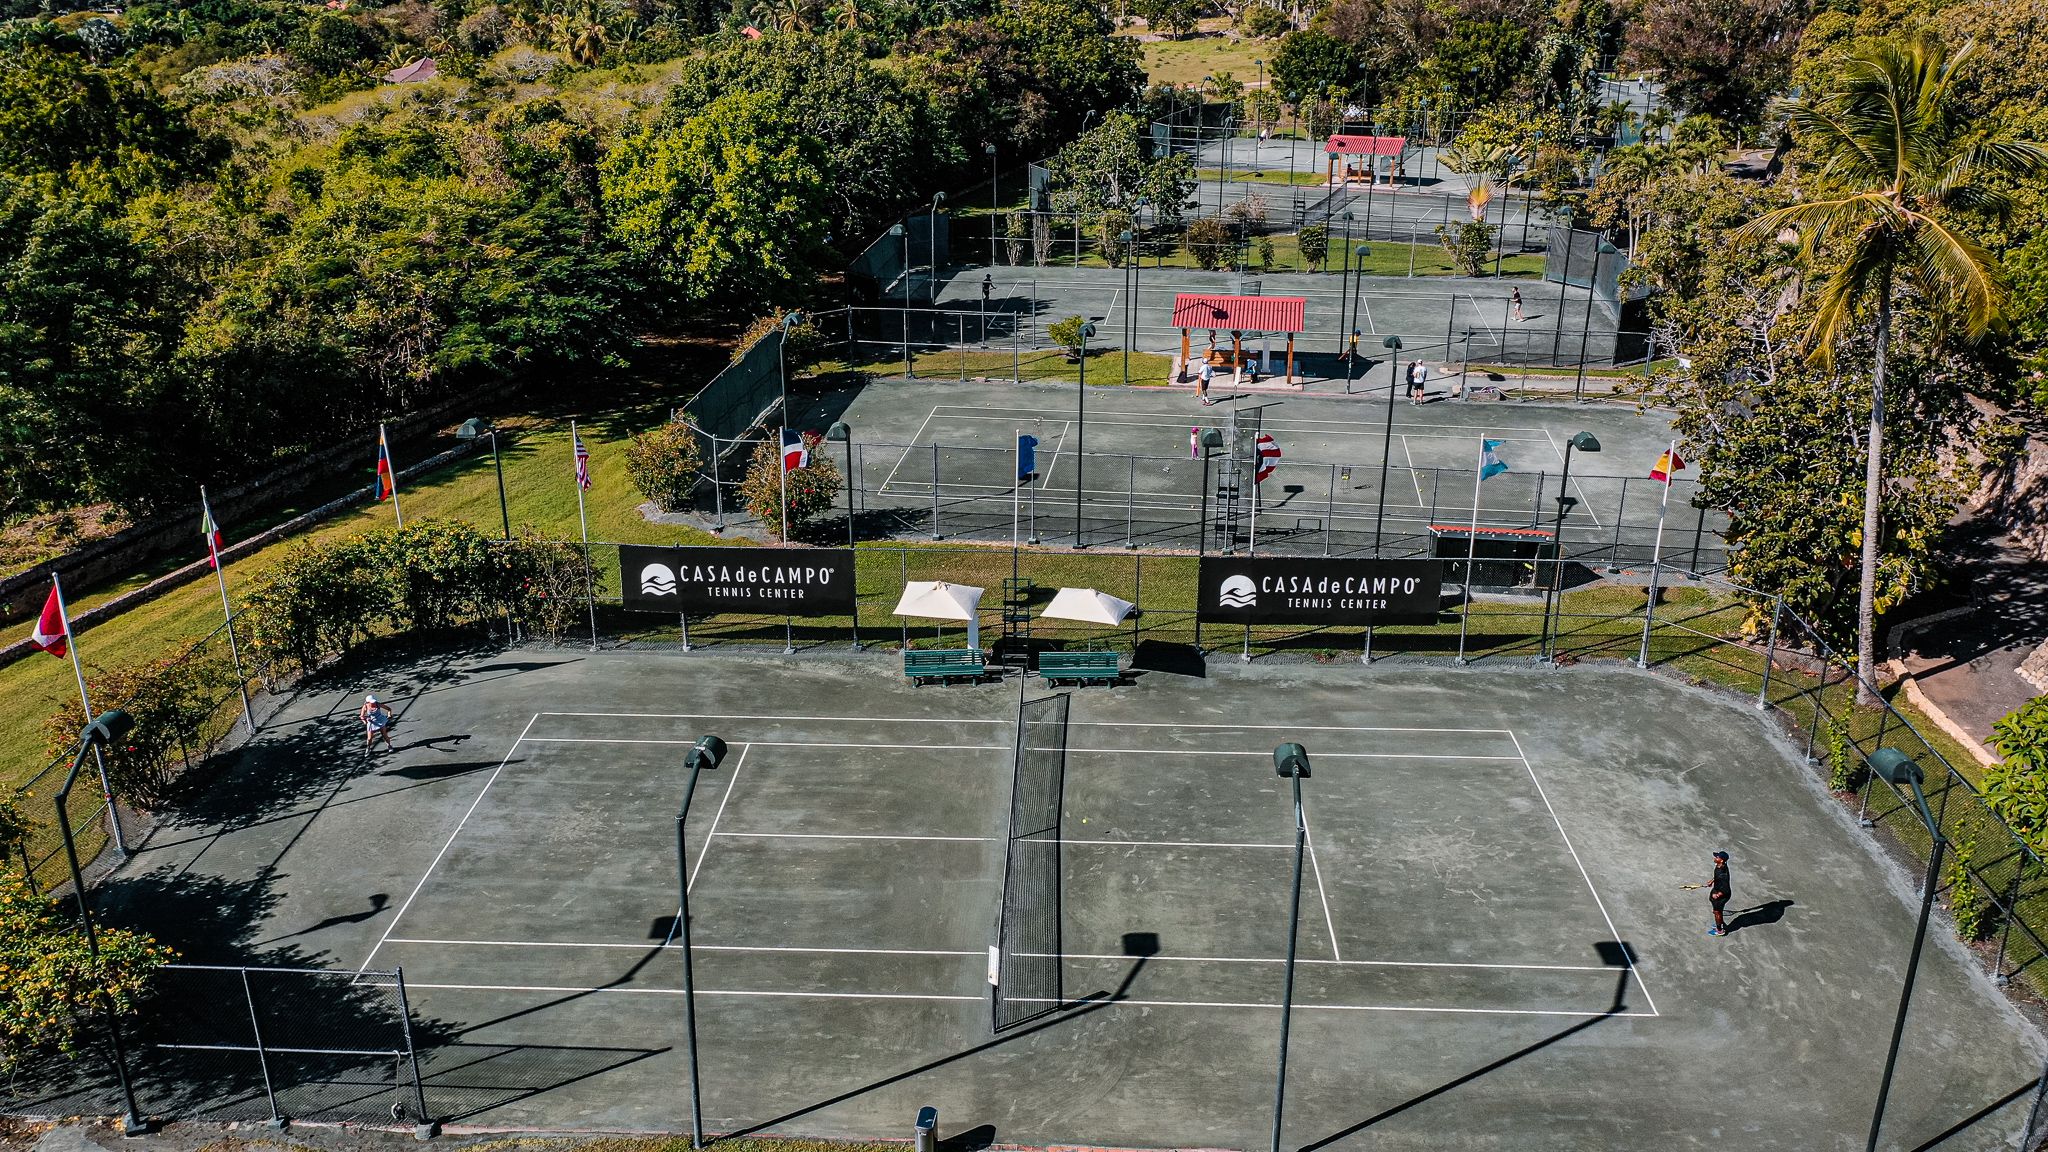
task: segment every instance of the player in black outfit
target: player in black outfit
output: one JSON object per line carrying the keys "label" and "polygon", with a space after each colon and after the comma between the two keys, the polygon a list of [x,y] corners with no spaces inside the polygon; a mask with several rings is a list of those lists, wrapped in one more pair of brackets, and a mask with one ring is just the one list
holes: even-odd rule
{"label": "player in black outfit", "polygon": [[1731,895],[1731,884],[1728,866],[1728,854],[1724,851],[1716,851],[1713,855],[1714,866],[1711,880],[1707,886],[1714,920],[1714,926],[1707,934],[1711,936],[1723,936],[1727,934],[1724,918],[1724,909]]}

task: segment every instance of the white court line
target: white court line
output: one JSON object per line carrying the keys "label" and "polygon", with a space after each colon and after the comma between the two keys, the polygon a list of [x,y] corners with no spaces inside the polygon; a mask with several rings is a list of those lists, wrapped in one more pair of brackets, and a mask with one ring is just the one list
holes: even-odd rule
{"label": "white court line", "polygon": [[898,460],[885,478],[878,492],[886,489],[912,450],[918,446],[926,427],[938,410],[935,406],[926,416],[900,455]]}
{"label": "white court line", "polygon": [[[1294,1011],[1408,1012],[1429,1013],[1597,1018],[1602,1017],[1649,1017],[1650,1013],[1377,1005],[1294,1003]],[[889,1000],[986,1003],[987,996],[935,994],[714,989],[697,989],[694,995],[745,998]],[[529,992],[553,994],[609,994],[682,996],[682,989],[653,988],[427,983],[408,981],[408,988],[444,990]],[[1067,1004],[1076,1007],[1113,1006],[1280,1010],[1281,1004],[1258,1002],[1188,1001],[1115,999],[1095,1001],[1016,997],[1019,1003]]]}
{"label": "white court line", "polygon": [[[1578,492],[1579,498],[1578,507],[1586,508],[1586,514],[1591,518],[1596,529],[1601,526],[1596,513],[1592,511],[1591,503],[1578,479],[1573,479],[1572,484],[1574,489]],[[1561,459],[1561,464],[1564,455],[1563,450],[1557,448],[1553,436],[1553,450],[1557,452]],[[1547,428],[1545,435],[1549,435]]]}
{"label": "white court line", "polygon": [[991,837],[886,834],[823,834],[801,833],[735,832],[715,833],[728,838],[769,839],[833,840],[912,842],[968,842],[972,843],[993,842],[999,838]]}
{"label": "white court line", "polygon": [[[886,750],[919,749],[954,751],[982,751],[1013,752],[1013,747],[1009,745],[886,744],[855,742],[766,741],[750,741],[751,745],[771,747],[820,748],[852,748]],[[695,744],[691,739],[571,737],[543,737],[529,737],[529,742],[585,744],[673,745]]]}
{"label": "white court line", "polygon": [[1303,830],[1308,859],[1314,871],[1318,891],[1325,915],[1327,929],[1334,959],[1338,961],[1342,959],[1329,903],[1318,863],[1314,851],[1312,833],[1309,829],[1306,805],[1303,807]]}
{"label": "white court line", "polygon": [[[723,945],[692,944],[694,952],[775,953],[949,957],[986,961],[986,950],[846,948],[840,947]],[[1342,967],[1368,967],[1589,972],[1615,972],[1612,966],[1386,960],[1297,959],[1297,964]],[[482,939],[390,938],[392,944],[529,948],[642,950],[649,946],[641,942],[540,941]],[[1285,957],[1239,957],[1158,955],[1145,958],[1149,962],[1285,965]],[[1118,961],[1133,959],[1125,954],[1064,953],[1065,960]],[[1028,958],[1048,958],[1054,954],[1023,953]]]}
{"label": "white court line", "polygon": [[1378,329],[1371,314],[1369,297],[1359,294],[1358,298],[1363,309],[1366,323],[1364,329],[1365,333],[1377,333]]}
{"label": "white court line", "polygon": [[[1276,724],[1146,722],[1087,720],[1070,720],[1070,727],[1176,728],[1210,730],[1261,730],[1512,735],[1512,730],[1504,728],[1461,728]],[[972,724],[1014,726],[1014,720],[933,718],[929,717],[877,717],[861,715],[819,715],[575,712],[548,711],[535,714],[541,716],[608,718],[819,721],[824,722]]]}
{"label": "white court line", "polygon": [[[1039,476],[1038,491],[1046,491],[1051,477],[1064,446],[1064,442],[1072,426],[1072,420],[1064,422],[1057,443],[1044,471]],[[1008,492],[1008,487],[1001,489]]]}
{"label": "white court line", "polygon": [[[852,742],[754,741],[759,746],[794,748],[843,748],[889,750],[980,751],[1010,753],[1015,749],[1008,745],[879,744]],[[1254,757],[1271,755],[1268,749],[1233,750],[1133,748],[1095,748],[1070,746],[1064,750],[1067,755],[1090,754],[1229,757]],[[1516,761],[1520,757],[1467,754],[1438,754],[1379,752],[1362,753],[1318,752],[1318,759],[1414,759],[1444,761]],[[585,744],[688,745],[696,742],[686,739],[569,737],[530,737],[527,742]]]}
{"label": "white court line", "polygon": [[[1660,1015],[1652,997],[1635,964],[1631,950],[1622,945],[1622,940],[1582,861],[1571,842],[1557,813],[1527,757],[1524,753],[1521,757],[1524,766],[1551,816],[1567,848],[1579,870],[1609,930],[1611,939],[1622,949],[1624,962],[1650,1006],[1652,1015]],[[1518,739],[1514,738],[1519,755],[1522,751]]]}
{"label": "white court line", "polygon": [[697,859],[685,886],[686,893],[694,889],[694,883],[708,853],[712,838],[719,834],[717,829],[752,744],[743,742],[740,755],[727,779],[727,786]]}
{"label": "white court line", "polygon": [[1406,434],[1404,432],[1400,438],[1404,453],[1415,489],[1417,501],[1415,507],[1419,510],[1423,508],[1424,495],[1419,482],[1419,471],[1414,462]]}
{"label": "white court line", "polygon": [[[1199,500],[1167,492],[1150,493],[1131,501],[1123,489],[1083,489],[1083,496],[1093,500],[1116,498],[1139,510],[1191,512],[1199,508]],[[949,480],[941,485],[940,496],[957,504],[1001,500],[1006,508],[1012,489],[1007,485]],[[1406,495],[1397,495],[1386,504],[1390,518],[1420,520],[1427,506],[1419,500],[1413,504],[1398,503]],[[1519,504],[1497,506],[1481,504],[1482,518],[1514,520],[1528,517],[1528,506]],[[1376,501],[1341,499],[1334,502],[1340,518],[1348,517],[1362,519],[1378,506]],[[877,496],[922,501],[929,499],[929,488],[907,485],[902,492],[876,492]],[[1591,516],[1575,511],[1567,516],[1567,524],[1582,527],[1581,516]],[[1370,464],[1349,466],[1355,472],[1370,469]],[[1062,489],[1055,493],[1062,498],[1071,496],[1072,490]],[[1411,511],[1417,515],[1394,515]],[[1419,490],[1419,476],[1414,480]]]}
{"label": "white court line", "polygon": [[358,978],[364,972],[424,887],[463,829],[469,819],[478,808],[540,714],[536,712],[527,723],[485,783],[444,844],[432,860],[416,885],[358,969]]}
{"label": "white court line", "polygon": [[[1341,436],[1382,437],[1384,432],[1382,428],[1318,429],[1292,427],[1278,422],[1268,422],[1262,425],[1268,431],[1306,436],[1334,437]],[[1404,425],[1410,435],[1425,439],[1464,439],[1476,434],[1473,430],[1448,426],[1422,425]],[[1097,419],[1098,427],[1128,427],[1174,429],[1187,425],[1160,421],[1122,421]],[[943,420],[1015,423],[1012,417],[949,415],[938,417]],[[1514,436],[1504,432],[1494,438],[1517,444],[1523,442],[1540,443],[1542,435]],[[948,445],[952,447],[978,448],[984,451],[998,451],[1002,446]],[[1445,428],[1441,433],[1421,430],[1437,427]],[[1331,461],[1300,461],[1304,463],[1331,463]],[[930,446],[912,444],[909,448]],[[1544,429],[1530,429],[1540,433]],[[1121,455],[1126,453],[1103,453]]]}

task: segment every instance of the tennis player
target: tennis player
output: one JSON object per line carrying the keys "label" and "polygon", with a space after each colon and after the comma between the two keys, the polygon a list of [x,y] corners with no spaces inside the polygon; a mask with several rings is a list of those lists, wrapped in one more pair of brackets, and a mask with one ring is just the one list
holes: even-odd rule
{"label": "tennis player", "polygon": [[1707,886],[1715,926],[1707,934],[1711,936],[1726,936],[1727,930],[1724,921],[1724,908],[1730,897],[1731,885],[1728,863],[1728,852],[1717,851],[1713,853],[1714,866],[1711,879]]}
{"label": "tennis player", "polygon": [[368,694],[359,711],[359,718],[364,725],[366,736],[364,745],[366,753],[373,754],[376,741],[381,738],[388,751],[396,752],[389,735],[394,724],[392,711],[373,694]]}

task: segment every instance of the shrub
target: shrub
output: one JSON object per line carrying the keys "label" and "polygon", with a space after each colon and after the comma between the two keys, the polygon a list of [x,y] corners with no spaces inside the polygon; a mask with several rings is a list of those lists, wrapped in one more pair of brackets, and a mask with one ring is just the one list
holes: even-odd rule
{"label": "shrub", "polygon": [[[236,687],[233,665],[223,657],[196,654],[158,659],[145,664],[112,670],[94,670],[87,682],[96,707],[127,711],[136,724],[125,740],[102,750],[109,781],[120,797],[147,808],[163,802],[189,754],[203,752],[210,735],[206,729],[222,702]],[[52,711],[43,724],[45,751],[53,759],[69,755],[76,746],[81,720],[73,700],[52,701]],[[5,843],[5,829],[0,827],[0,843]]]}
{"label": "shrub", "polygon": [[1235,247],[1235,239],[1230,228],[1223,220],[1212,217],[1203,217],[1190,222],[1186,230],[1184,242],[1186,249],[1201,269],[1215,270],[1222,266]]}
{"label": "shrub", "polygon": [[1022,265],[1025,250],[1025,240],[1029,233],[1023,212],[1013,210],[1004,213],[1004,251],[1007,263],[1012,266]]}
{"label": "shrub", "polygon": [[583,550],[576,542],[542,536],[529,526],[516,537],[511,559],[509,610],[552,643],[558,644],[585,622],[592,573]]}
{"label": "shrub", "polygon": [[782,478],[779,445],[765,440],[757,446],[740,487],[740,494],[745,506],[770,533],[780,536],[783,516],[782,500],[785,489],[788,497],[788,522],[793,530],[805,520],[832,508],[841,483],[839,470],[828,455],[818,450],[823,438],[815,433],[803,433],[803,439],[810,453],[809,464],[788,474],[786,486]]}
{"label": "shrub", "polygon": [[2048,854],[2048,696],[2036,697],[1994,724],[1993,742],[2002,756],[2000,763],[1985,770],[1981,792],[1987,805],[2037,853]]}
{"label": "shrub", "polygon": [[1269,273],[1274,269],[1276,262],[1276,250],[1274,242],[1270,236],[1260,236],[1257,241],[1257,250],[1261,271]]}
{"label": "shrub", "polygon": [[130,1015],[149,990],[153,972],[176,957],[172,951],[145,934],[104,926],[97,931],[99,959],[93,960],[84,937],[51,899],[31,893],[21,875],[0,876],[0,968],[8,977],[0,983],[0,1069],[12,1071],[33,1055],[53,1051],[68,1056],[76,1056],[101,1026],[95,1006],[107,1003],[116,1015]]}
{"label": "shrub", "polygon": [[1282,35],[1289,30],[1290,22],[1283,11],[1274,6],[1262,3],[1248,6],[1240,14],[1241,28],[1245,35],[1259,39],[1270,39]]}
{"label": "shrub", "polygon": [[[825,343],[822,331],[807,314],[789,327],[782,354],[786,370],[794,375],[806,371],[820,358]],[[759,317],[750,324],[730,354],[730,362],[737,363],[759,342],[782,325],[786,312],[779,311]]]}
{"label": "shrub", "polygon": [[1836,792],[1851,792],[1862,784],[1863,765],[1851,742],[1847,726],[1831,719],[1821,721],[1825,724],[1824,753],[1829,770],[1829,788]]}
{"label": "shrub", "polygon": [[506,592],[492,539],[467,523],[428,519],[367,537],[369,560],[391,574],[396,599],[390,607],[396,626],[411,631],[436,631],[497,614]]}
{"label": "shrub", "polygon": [[1057,345],[1066,351],[1070,358],[1077,358],[1082,352],[1084,347],[1083,330],[1088,323],[1082,316],[1072,316],[1053,323],[1047,327],[1047,335]]}
{"label": "shrub", "polygon": [[682,423],[668,422],[638,434],[629,443],[626,450],[626,465],[629,478],[638,492],[664,513],[678,512],[689,506],[699,478],[703,462],[696,433]]}
{"label": "shrub", "polygon": [[1434,230],[1441,244],[1459,268],[1468,276],[1479,276],[1485,274],[1485,262],[1492,249],[1496,227],[1477,220],[1437,226]]}
{"label": "shrub", "polygon": [[1134,229],[1134,220],[1130,213],[1114,209],[1102,214],[1097,223],[1098,248],[1106,262],[1113,268],[1122,268],[1131,246],[1121,238],[1123,233]]}
{"label": "shrub", "polygon": [[1996,920],[1996,909],[1972,878],[1969,867],[1973,842],[1958,842],[1951,849],[1944,879],[1949,889],[1948,905],[1959,939],[1972,942],[1982,940],[1990,934]]}
{"label": "shrub", "polygon": [[1297,236],[1297,247],[1304,261],[1311,271],[1319,271],[1328,258],[1329,234],[1327,225],[1307,225],[1300,229]]}

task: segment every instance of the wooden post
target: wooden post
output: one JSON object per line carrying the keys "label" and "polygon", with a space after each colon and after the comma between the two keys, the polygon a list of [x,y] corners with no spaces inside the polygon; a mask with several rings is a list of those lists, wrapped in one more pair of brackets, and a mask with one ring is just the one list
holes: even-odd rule
{"label": "wooden post", "polygon": [[1287,363],[1286,367],[1287,373],[1286,383],[1293,384],[1294,368],[1294,333],[1287,333]]}
{"label": "wooden post", "polygon": [[1191,349],[1190,344],[1189,330],[1184,328],[1181,330],[1181,353],[1179,373],[1181,382],[1185,382],[1188,377],[1188,366]]}

